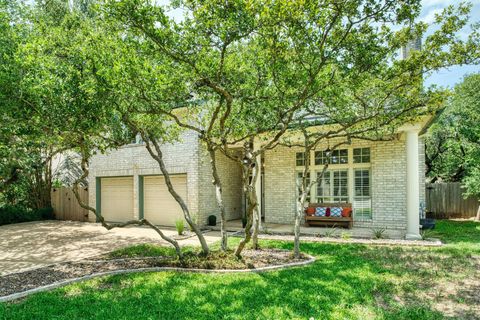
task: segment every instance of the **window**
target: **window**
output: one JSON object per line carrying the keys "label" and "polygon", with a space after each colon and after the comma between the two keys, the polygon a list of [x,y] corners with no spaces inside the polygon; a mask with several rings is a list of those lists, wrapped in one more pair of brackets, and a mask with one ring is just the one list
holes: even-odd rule
{"label": "window", "polygon": [[356,163],[370,163],[370,148],[357,148],[353,149],[353,162]]}
{"label": "window", "polygon": [[315,165],[322,165],[327,163],[328,159],[327,155],[325,154],[328,152],[324,151],[316,151],[315,154]]}
{"label": "window", "polygon": [[370,169],[354,169],[354,201],[353,205],[355,218],[359,220],[372,218],[371,213],[371,188]]}
{"label": "window", "polygon": [[305,166],[305,161],[306,157],[305,156],[305,152],[300,152],[296,153],[296,166]]}
{"label": "window", "polygon": [[317,172],[317,202],[323,203],[324,202],[348,202],[348,170],[332,170],[330,171],[326,171],[322,178],[322,172]]}
{"label": "window", "polygon": [[[348,164],[348,149],[342,149],[340,150],[336,150],[332,151],[329,164]],[[327,151],[316,151],[315,154],[315,165],[320,165],[325,164],[328,162],[328,158]]]}
{"label": "window", "polygon": [[[303,172],[297,172],[297,195],[298,197],[301,193],[301,188],[303,181]],[[307,173],[306,181],[307,187],[310,183],[310,173]],[[311,198],[310,195],[310,189],[306,197],[305,201],[309,203]]]}
{"label": "window", "polygon": [[348,162],[348,150],[346,149],[343,149],[339,150],[334,150],[332,153],[331,162],[329,163],[334,164],[347,164]]}

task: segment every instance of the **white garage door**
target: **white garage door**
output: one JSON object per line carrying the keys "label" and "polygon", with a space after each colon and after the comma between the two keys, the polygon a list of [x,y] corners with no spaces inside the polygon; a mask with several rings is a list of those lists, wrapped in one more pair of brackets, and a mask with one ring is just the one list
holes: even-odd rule
{"label": "white garage door", "polygon": [[[144,179],[144,218],[157,225],[174,226],[176,220],[183,219],[183,213],[180,206],[169,192],[164,180],[163,176],[146,176]],[[182,198],[187,203],[187,182],[186,175],[173,175],[170,176],[174,189]]]}
{"label": "white garage door", "polygon": [[117,177],[115,178],[101,178],[101,213],[106,221],[123,222],[133,219],[133,177]]}

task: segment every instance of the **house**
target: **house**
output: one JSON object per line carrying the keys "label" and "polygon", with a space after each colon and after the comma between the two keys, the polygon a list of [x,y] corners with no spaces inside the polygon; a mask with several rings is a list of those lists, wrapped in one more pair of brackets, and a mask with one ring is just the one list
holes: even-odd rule
{"label": "house", "polygon": [[[372,228],[386,228],[390,237],[419,239],[419,215],[421,203],[425,202],[424,173],[424,142],[422,137],[431,121],[431,117],[425,117],[412,124],[406,124],[398,129],[395,140],[378,142],[355,140],[350,144],[334,151],[327,173],[312,189],[309,196],[311,202],[348,202],[353,204],[354,228],[362,228],[371,232]],[[158,225],[171,226],[183,216],[180,208],[169,193],[165,185],[157,162],[150,157],[143,143],[137,142],[107,153],[94,156],[91,162],[89,180],[90,190],[89,197],[90,205],[96,207],[108,221],[118,222],[143,217]],[[162,149],[167,168],[171,175],[174,187],[186,202],[199,225],[206,225],[208,215],[219,215],[212,181],[209,155],[196,134],[185,130],[177,143],[163,145]],[[301,175],[305,159],[301,148],[280,146],[266,152],[261,159],[261,177],[258,181],[258,195],[264,224],[293,224],[296,205],[297,180]],[[241,181],[241,170],[237,163],[219,154],[218,166],[223,185],[225,206],[228,220],[241,219],[244,209]],[[315,176],[323,169],[326,149],[336,141],[331,141],[312,151],[310,177]]]}

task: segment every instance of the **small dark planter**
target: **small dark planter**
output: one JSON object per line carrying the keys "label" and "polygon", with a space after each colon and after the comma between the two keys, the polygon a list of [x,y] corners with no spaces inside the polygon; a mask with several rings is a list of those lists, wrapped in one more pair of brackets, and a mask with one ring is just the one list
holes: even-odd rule
{"label": "small dark planter", "polygon": [[211,226],[216,226],[216,219],[217,219],[215,215],[210,215],[208,218],[208,225]]}
{"label": "small dark planter", "polygon": [[428,229],[434,229],[435,227],[435,219],[432,219],[428,218],[426,219],[420,219],[420,223],[422,226],[422,228],[423,230]]}

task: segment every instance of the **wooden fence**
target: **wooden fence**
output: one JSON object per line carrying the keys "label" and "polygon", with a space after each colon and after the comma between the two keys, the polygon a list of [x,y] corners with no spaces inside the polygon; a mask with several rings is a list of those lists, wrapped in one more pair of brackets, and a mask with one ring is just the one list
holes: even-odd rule
{"label": "wooden fence", "polygon": [[[63,187],[52,189],[52,205],[56,219],[61,220],[86,221],[88,220],[88,210],[84,209],[79,205],[71,188]],[[79,193],[80,197],[83,202],[88,203],[88,192],[85,188],[80,188]]]}
{"label": "wooden fence", "polygon": [[463,194],[464,190],[461,188],[461,184],[457,182],[453,183],[426,183],[426,204],[427,212],[431,212],[426,215],[430,218],[440,219],[457,218],[468,218],[475,217],[480,204],[479,199],[471,197],[471,198],[464,199]]}

